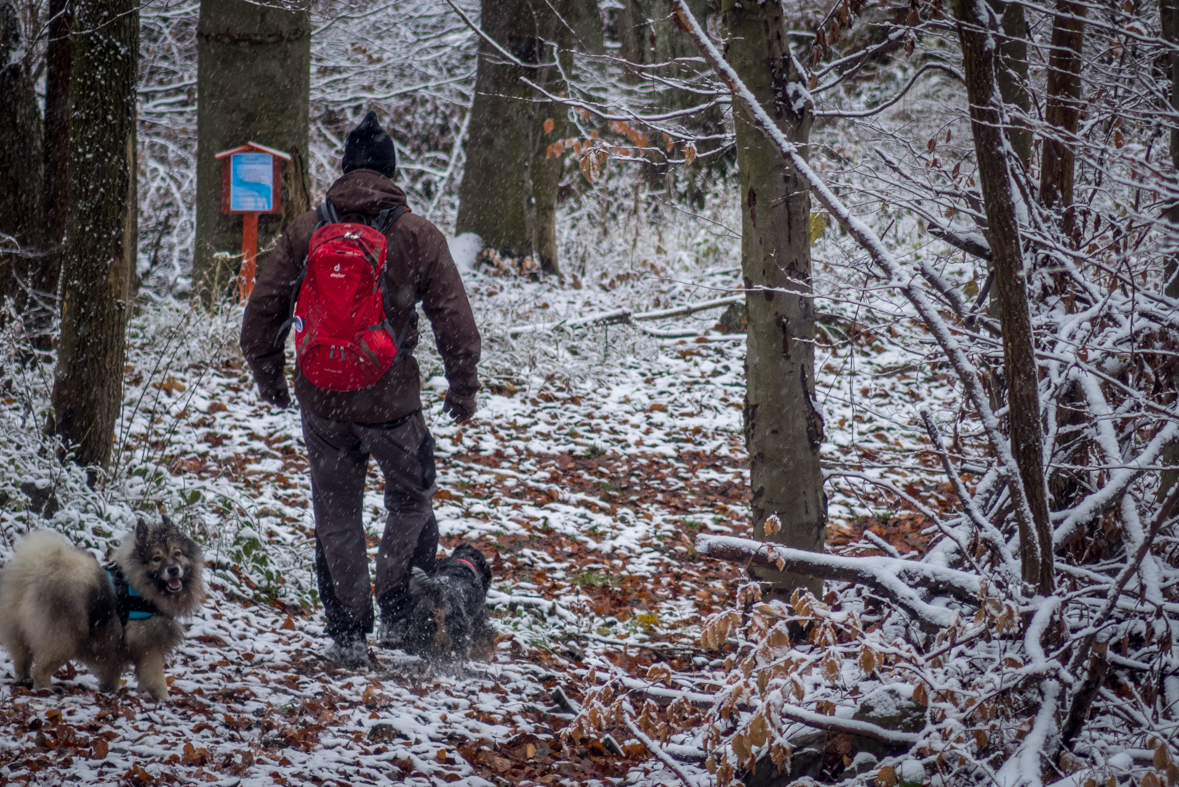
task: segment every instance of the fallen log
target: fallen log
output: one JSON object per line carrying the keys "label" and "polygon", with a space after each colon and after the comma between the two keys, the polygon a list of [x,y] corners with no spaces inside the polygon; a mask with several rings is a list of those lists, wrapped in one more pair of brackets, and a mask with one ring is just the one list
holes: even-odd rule
{"label": "fallen log", "polygon": [[668,309],[639,312],[623,309],[598,314],[552,322],[519,326],[509,329],[509,336],[514,337],[529,333],[542,333],[558,329],[570,329],[591,327],[615,324],[630,324],[636,322],[666,319],[688,315],[698,312],[727,306],[731,304],[744,302],[745,296],[741,294]]}
{"label": "fallen log", "polygon": [[969,573],[909,560],[887,557],[845,557],[790,548],[743,538],[702,534],[696,537],[695,545],[699,554],[706,557],[813,577],[818,579],[864,585],[890,598],[924,622],[940,627],[951,625],[958,614],[952,610],[927,603],[913,588],[920,588],[937,595],[948,595],[973,606],[978,606],[982,589],[979,578]]}

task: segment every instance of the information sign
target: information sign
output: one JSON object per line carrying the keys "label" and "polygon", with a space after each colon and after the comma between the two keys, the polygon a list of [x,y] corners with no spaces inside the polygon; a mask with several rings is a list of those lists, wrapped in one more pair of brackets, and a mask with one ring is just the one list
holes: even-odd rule
{"label": "information sign", "polygon": [[230,173],[230,208],[234,211],[269,212],[274,208],[274,157],[268,153],[250,153],[236,153],[231,156]]}
{"label": "information sign", "polygon": [[242,218],[242,251],[239,284],[240,296],[246,300],[254,288],[257,250],[258,218],[260,214],[281,214],[281,162],[291,162],[291,155],[250,141],[241,146],[215,154],[215,159],[222,161],[222,211],[226,214],[240,214]]}

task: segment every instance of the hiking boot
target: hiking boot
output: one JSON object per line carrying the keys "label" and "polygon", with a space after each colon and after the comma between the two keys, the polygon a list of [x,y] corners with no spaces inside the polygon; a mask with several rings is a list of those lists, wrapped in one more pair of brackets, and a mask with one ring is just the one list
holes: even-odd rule
{"label": "hiking boot", "polygon": [[369,655],[366,640],[362,638],[344,638],[335,640],[325,653],[326,658],[339,667],[349,669],[366,669],[369,665]]}

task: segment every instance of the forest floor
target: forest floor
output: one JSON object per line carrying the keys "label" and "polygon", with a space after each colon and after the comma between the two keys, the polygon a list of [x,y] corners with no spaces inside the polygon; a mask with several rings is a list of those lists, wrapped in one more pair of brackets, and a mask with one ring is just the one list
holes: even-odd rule
{"label": "forest floor", "polygon": [[[232,324],[221,350],[194,356],[168,350],[164,335],[189,323],[142,326],[129,360],[125,442],[131,481],[137,463],[168,468],[166,483],[190,506],[188,522],[206,535],[210,600],[190,624],[188,637],[168,666],[171,701],[158,705],[135,692],[133,677],[116,695],[98,695],[93,675],[66,667],[52,692],[14,687],[8,656],[0,657],[0,784],[424,785],[678,783],[677,777],[633,738],[573,742],[561,736],[592,673],[621,670],[643,679],[651,663],[664,662],[683,675],[723,661],[699,648],[699,626],[708,615],[733,605],[742,572],[737,566],[698,559],[691,540],[700,531],[748,536],[748,467],[741,426],[744,336],[714,333],[717,311],[679,325],[703,331],[700,337],[652,339],[597,328],[563,350],[571,361],[596,351],[595,373],[545,374],[543,365],[513,367],[504,325],[601,310],[613,304],[607,287],[582,290],[468,274],[472,300],[488,324],[489,371],[477,418],[460,428],[445,422],[436,379],[422,393],[437,445],[439,493],[434,501],[446,550],[469,540],[488,556],[495,576],[488,602],[499,635],[494,658],[453,673],[428,671],[415,658],[373,646],[368,671],[338,670],[325,660],[322,617],[311,590],[309,488],[297,410],[277,411],[256,401],[251,383],[232,347]],[[858,425],[859,437],[832,441],[823,450],[832,467],[880,466],[880,453],[909,454],[896,483],[923,483],[919,441],[906,421],[839,396],[851,374],[864,398],[910,374],[887,348],[864,353],[859,366],[846,369],[846,349],[825,351],[827,428],[842,435],[849,419]],[[830,547],[847,549],[868,528],[901,553],[923,549],[923,519],[861,491],[832,484]],[[372,546],[383,520],[380,478],[372,474],[366,500]],[[697,739],[672,740],[700,784],[709,783]],[[550,354],[560,341],[542,337],[522,346]],[[430,374],[429,348],[422,348],[423,368]],[[664,303],[688,297],[664,290]]]}

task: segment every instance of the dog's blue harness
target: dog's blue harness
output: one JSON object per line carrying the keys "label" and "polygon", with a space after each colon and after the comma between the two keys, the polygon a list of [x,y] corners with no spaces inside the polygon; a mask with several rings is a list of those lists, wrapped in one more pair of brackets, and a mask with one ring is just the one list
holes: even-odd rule
{"label": "dog's blue harness", "polygon": [[115,592],[117,605],[117,613],[122,625],[126,625],[129,620],[142,620],[147,619],[160,612],[156,605],[142,596],[128,583],[119,567],[113,562],[104,567]]}

